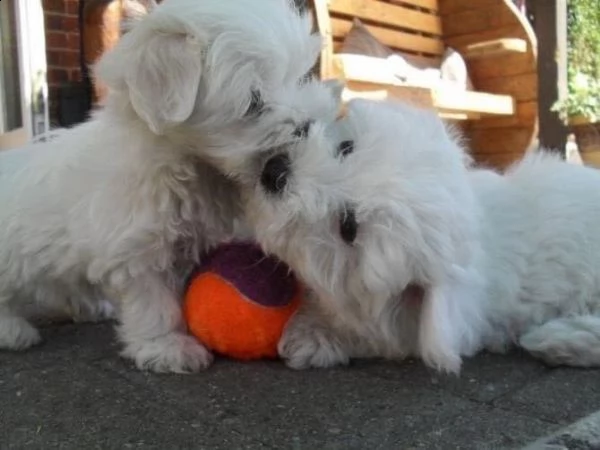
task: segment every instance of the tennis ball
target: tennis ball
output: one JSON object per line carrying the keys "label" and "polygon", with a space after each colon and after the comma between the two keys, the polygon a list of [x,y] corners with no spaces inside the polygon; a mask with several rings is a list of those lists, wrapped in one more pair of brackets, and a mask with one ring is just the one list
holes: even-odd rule
{"label": "tennis ball", "polygon": [[223,355],[242,360],[247,360],[277,357],[277,344],[288,321],[299,307],[301,296],[301,287],[288,267],[276,258],[265,255],[259,247],[252,243],[238,242],[219,246],[205,258],[202,265],[192,278],[184,298],[184,316],[191,334],[195,336],[206,346],[212,350]]}

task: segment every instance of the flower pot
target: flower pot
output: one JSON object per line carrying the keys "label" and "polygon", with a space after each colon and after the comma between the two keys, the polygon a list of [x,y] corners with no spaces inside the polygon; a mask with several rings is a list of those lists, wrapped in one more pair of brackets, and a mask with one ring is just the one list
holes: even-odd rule
{"label": "flower pot", "polygon": [[600,168],[600,122],[592,122],[586,118],[581,116],[569,117],[568,125],[571,132],[574,133],[579,151],[584,164],[594,167]]}

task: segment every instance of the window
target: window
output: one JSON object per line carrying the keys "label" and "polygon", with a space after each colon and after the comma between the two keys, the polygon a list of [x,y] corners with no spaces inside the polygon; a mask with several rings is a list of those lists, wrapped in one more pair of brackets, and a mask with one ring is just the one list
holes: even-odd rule
{"label": "window", "polygon": [[48,123],[44,20],[41,0],[14,0],[12,1],[0,1],[0,150],[23,145],[35,137],[46,132]]}

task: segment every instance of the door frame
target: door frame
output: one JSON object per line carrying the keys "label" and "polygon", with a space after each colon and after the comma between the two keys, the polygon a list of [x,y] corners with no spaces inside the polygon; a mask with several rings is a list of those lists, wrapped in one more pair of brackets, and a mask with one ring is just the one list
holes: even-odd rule
{"label": "door frame", "polygon": [[48,90],[46,76],[47,72],[44,15],[42,0],[14,0],[16,19],[15,20],[17,40],[22,120],[22,127],[0,134],[0,150],[21,146],[42,135],[47,134],[49,127]]}

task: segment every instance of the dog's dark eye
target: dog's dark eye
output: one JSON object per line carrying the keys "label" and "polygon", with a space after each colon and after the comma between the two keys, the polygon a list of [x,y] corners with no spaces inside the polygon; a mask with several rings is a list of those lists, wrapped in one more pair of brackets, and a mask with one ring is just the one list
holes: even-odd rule
{"label": "dog's dark eye", "polygon": [[354,151],[354,141],[350,140],[345,140],[340,143],[337,148],[336,155],[338,157],[343,159]]}
{"label": "dog's dark eye", "polygon": [[251,92],[251,98],[250,103],[245,115],[247,117],[259,116],[263,112],[265,105],[261,95],[260,91],[253,89]]}
{"label": "dog's dark eye", "polygon": [[345,208],[340,217],[340,221],[339,228],[340,235],[345,243],[349,245],[353,244],[356,238],[358,230],[358,224],[356,219],[356,215],[354,210],[350,208]]}

